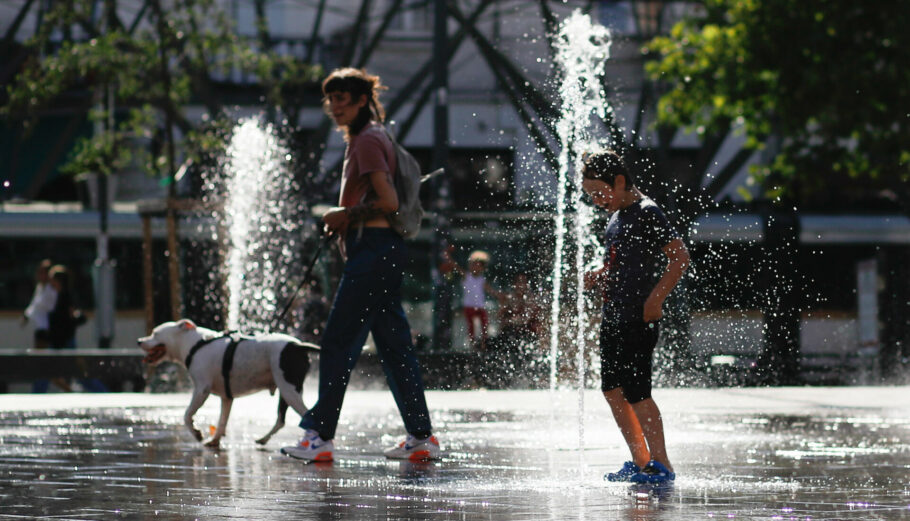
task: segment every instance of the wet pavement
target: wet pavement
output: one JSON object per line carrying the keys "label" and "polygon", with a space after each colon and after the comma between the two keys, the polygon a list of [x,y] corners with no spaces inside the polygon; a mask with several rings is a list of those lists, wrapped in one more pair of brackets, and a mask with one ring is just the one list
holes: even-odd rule
{"label": "wet pavement", "polygon": [[[296,415],[289,412],[289,424],[264,448],[253,443],[272,426],[277,399],[264,393],[236,400],[221,450],[206,449],[189,437],[181,423],[189,394],[0,395],[0,519],[247,519],[288,521],[298,519],[608,519],[641,521],[707,519],[816,520],[910,520],[910,387],[857,387],[845,388],[658,389],[654,395],[665,416],[668,445],[679,478],[670,486],[654,487],[604,482],[602,476],[628,459],[626,449],[598,392],[585,392],[583,422],[579,421],[578,391],[440,391],[427,393],[433,420],[445,451],[442,462],[419,464],[384,460],[381,453],[404,433],[388,391],[351,391],[346,398],[333,464],[304,464],[276,453],[282,445],[293,444],[299,434]],[[197,425],[207,426],[218,419],[218,399],[210,399],[197,416]],[[308,404],[316,394],[309,381],[304,394]]]}

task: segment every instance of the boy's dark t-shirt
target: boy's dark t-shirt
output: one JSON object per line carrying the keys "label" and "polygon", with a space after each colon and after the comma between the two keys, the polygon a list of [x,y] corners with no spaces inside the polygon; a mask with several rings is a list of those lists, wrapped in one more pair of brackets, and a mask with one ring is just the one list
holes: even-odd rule
{"label": "boy's dark t-shirt", "polygon": [[645,302],[665,270],[668,260],[661,249],[679,236],[669,223],[665,214],[651,199],[644,197],[631,205],[615,212],[610,219],[605,233],[606,263],[609,267],[603,312],[605,320],[616,322],[643,322],[643,310]]}

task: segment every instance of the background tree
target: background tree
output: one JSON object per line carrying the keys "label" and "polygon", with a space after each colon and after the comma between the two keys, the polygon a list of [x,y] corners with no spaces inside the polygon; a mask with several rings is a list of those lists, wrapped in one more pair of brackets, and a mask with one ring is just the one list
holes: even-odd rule
{"label": "background tree", "polygon": [[[83,124],[85,112],[96,122],[91,136],[78,138],[61,172],[78,174],[84,172],[108,174],[130,168],[142,170],[158,178],[167,186],[167,203],[164,210],[167,224],[168,273],[171,317],[183,316],[182,293],[178,262],[180,247],[177,234],[177,210],[186,206],[175,202],[177,172],[190,172],[192,192],[198,190],[201,170],[219,164],[235,121],[225,107],[238,101],[270,107],[269,119],[293,130],[297,127],[302,95],[317,90],[321,71],[293,57],[273,53],[264,11],[258,20],[256,37],[239,37],[229,16],[212,0],[144,0],[141,9],[128,24],[120,16],[136,7],[132,1],[121,11],[118,0],[71,0],[53,3],[43,15],[39,29],[22,50],[27,57],[8,86],[2,110],[10,123],[21,126],[25,135],[46,115],[62,107],[73,116],[72,130]],[[190,117],[189,107],[204,106],[203,117]],[[214,283],[205,276],[197,280],[187,277],[189,285]],[[198,256],[187,255],[184,262],[198,262]],[[239,75],[246,80],[238,83],[231,79]],[[23,7],[24,14],[32,3]]]}
{"label": "background tree", "polygon": [[910,13],[903,2],[891,0],[870,4],[841,0],[802,2],[795,0],[705,0],[700,15],[683,20],[666,36],[652,40],[647,49],[660,57],[648,65],[648,73],[664,87],[658,104],[660,123],[686,127],[706,136],[739,125],[747,138],[746,147],[768,150],[772,161],[752,170],[770,198],[783,197],[811,206],[885,196],[898,200],[910,212],[910,34],[906,29]]}
{"label": "background tree", "polygon": [[[98,15],[96,0],[76,0],[56,3],[45,15],[39,32],[27,42],[28,59],[8,87],[3,114],[28,131],[49,108],[71,103],[105,124],[105,131],[79,139],[63,170],[69,172],[91,171],[109,174],[133,161],[133,152],[139,152],[141,169],[169,181],[178,169],[176,162],[203,164],[220,155],[233,122],[224,113],[230,90],[226,87],[233,72],[255,77],[254,96],[281,112],[280,124],[295,128],[301,107],[300,96],[317,88],[321,70],[286,55],[277,55],[268,46],[268,21],[260,19],[257,38],[238,37],[228,16],[211,0],[147,0],[136,18],[127,25],[121,18],[117,0],[105,0]],[[190,120],[185,109],[194,102],[206,108],[201,121]],[[138,139],[150,144],[144,148],[129,147]],[[116,119],[108,111],[116,106]]]}
{"label": "background tree", "polygon": [[[826,210],[898,208],[910,215],[910,33],[906,30],[910,15],[905,3],[895,0],[867,3],[838,0],[801,2],[796,0],[704,0],[698,15],[680,21],[667,36],[653,39],[646,49],[659,57],[647,65],[647,72],[663,89],[658,104],[660,125],[680,126],[700,133],[706,144],[736,127],[746,134],[746,150],[765,150],[764,161],[751,170],[769,202],[790,210],[790,215],[774,215],[776,233],[768,225],[766,246],[776,279],[768,280],[770,306],[765,311],[768,329],[772,333],[763,363],[792,376],[797,365],[800,304],[792,297],[801,291],[791,253],[799,239],[798,220],[791,210]],[[910,318],[908,265],[910,250],[902,245],[878,247],[879,269],[885,283],[879,295],[883,311],[880,360],[884,375],[898,375],[910,352]]]}

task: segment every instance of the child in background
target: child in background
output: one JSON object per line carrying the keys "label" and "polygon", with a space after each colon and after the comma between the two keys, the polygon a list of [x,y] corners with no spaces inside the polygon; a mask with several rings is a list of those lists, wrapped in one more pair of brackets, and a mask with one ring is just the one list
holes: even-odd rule
{"label": "child in background", "polygon": [[[453,268],[463,279],[463,296],[462,300],[464,316],[467,324],[470,341],[475,348],[481,351],[485,351],[487,346],[489,319],[486,307],[486,294],[488,293],[497,298],[501,298],[502,294],[488,284],[485,277],[485,272],[490,260],[489,254],[479,249],[470,254],[468,261],[468,266],[467,270],[452,261]],[[475,319],[480,322],[479,335],[475,333]],[[450,250],[446,250],[447,260],[451,261]]]}

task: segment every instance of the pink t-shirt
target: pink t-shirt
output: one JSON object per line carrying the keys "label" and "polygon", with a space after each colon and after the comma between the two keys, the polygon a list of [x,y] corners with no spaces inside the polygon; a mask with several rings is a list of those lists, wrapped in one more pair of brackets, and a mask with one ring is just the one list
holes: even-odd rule
{"label": "pink t-shirt", "polygon": [[383,171],[388,172],[390,183],[396,167],[396,159],[393,144],[386,134],[384,128],[381,124],[374,121],[368,124],[359,134],[352,136],[346,148],[339,200],[339,206],[347,207],[354,206],[362,202],[363,198],[372,188],[368,174],[372,172]]}

